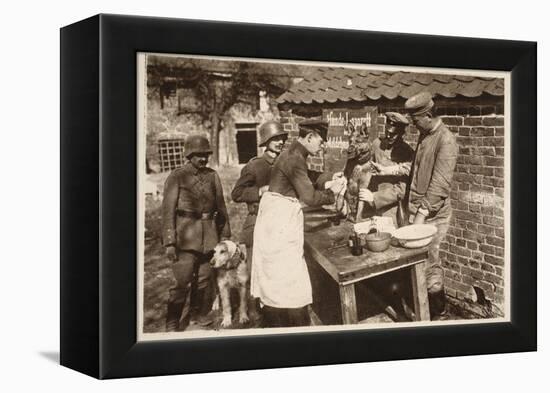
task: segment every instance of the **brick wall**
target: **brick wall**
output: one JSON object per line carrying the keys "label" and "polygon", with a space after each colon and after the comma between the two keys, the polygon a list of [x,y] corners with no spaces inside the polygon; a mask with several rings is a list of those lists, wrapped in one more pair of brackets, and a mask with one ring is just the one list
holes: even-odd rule
{"label": "brick wall", "polygon": [[[445,242],[441,246],[441,257],[445,272],[445,282],[448,294],[459,300],[475,304],[483,304],[485,299],[502,310],[504,302],[504,117],[498,107],[488,107],[459,114],[440,111],[441,118],[457,136],[459,147],[459,154],[452,187],[451,198],[453,210],[451,225]],[[501,314],[494,307],[491,311]]]}
{"label": "brick wall", "polygon": [[[489,105],[464,101],[457,101],[440,104],[436,103],[436,113],[457,137],[459,152],[451,194],[451,202],[453,209],[451,224],[446,240],[441,244],[441,258],[445,273],[445,282],[447,294],[462,306],[476,313],[486,313],[487,305],[491,306],[491,312],[500,316],[504,303],[504,126],[503,105],[499,102]],[[281,120],[291,139],[298,137],[297,123],[306,117],[295,115],[290,108],[281,112]],[[418,136],[418,131],[410,125],[404,138],[414,149]],[[308,164],[312,170],[323,170],[323,157],[311,157]],[[383,135],[387,118],[380,114],[377,119],[379,135]],[[402,107],[394,107],[387,104],[379,106],[379,113],[390,111],[401,111]],[[319,114],[317,109],[313,115]]]}
{"label": "brick wall", "polygon": [[[286,111],[280,111],[281,120],[280,120],[283,125],[285,131],[289,132],[288,139],[286,146],[288,147],[292,141],[293,141],[297,138],[299,133],[298,124],[301,121],[305,119],[305,117],[293,114],[291,110]],[[323,155],[321,151],[318,155],[314,156],[310,156],[307,160],[309,169],[321,172],[323,171],[324,164]]]}

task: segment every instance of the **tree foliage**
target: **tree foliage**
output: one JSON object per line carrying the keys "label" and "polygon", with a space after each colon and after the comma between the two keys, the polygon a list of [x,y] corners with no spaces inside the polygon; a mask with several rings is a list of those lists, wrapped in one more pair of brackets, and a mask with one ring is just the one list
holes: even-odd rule
{"label": "tree foliage", "polygon": [[303,76],[309,72],[312,67],[289,64],[265,63],[261,62],[216,60],[181,57],[174,57],[150,55],[147,60],[148,84],[150,90],[158,92],[162,106],[163,99],[172,89],[185,88],[193,92],[198,103],[197,113],[210,128],[210,140],[213,151],[212,163],[218,165],[220,123],[225,117],[232,106],[239,103],[243,103],[257,108],[259,91],[265,91],[271,96],[278,96],[289,88],[294,78]]}

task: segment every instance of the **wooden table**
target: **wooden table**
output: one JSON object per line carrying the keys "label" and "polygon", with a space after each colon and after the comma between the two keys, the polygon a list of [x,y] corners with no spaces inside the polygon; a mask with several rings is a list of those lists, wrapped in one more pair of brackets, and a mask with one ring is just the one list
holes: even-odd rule
{"label": "wooden table", "polygon": [[344,324],[354,324],[358,322],[355,289],[355,283],[399,269],[410,268],[413,293],[415,318],[419,321],[430,319],[427,291],[424,270],[424,266],[428,256],[428,247],[413,249],[408,249],[392,246],[384,252],[370,252],[365,248],[362,256],[353,256],[348,246],[327,251],[334,243],[341,243],[347,240],[352,230],[352,223],[344,222],[337,226],[333,226],[310,233],[305,233],[305,252],[307,263],[316,263],[338,284],[339,288],[342,319]]}

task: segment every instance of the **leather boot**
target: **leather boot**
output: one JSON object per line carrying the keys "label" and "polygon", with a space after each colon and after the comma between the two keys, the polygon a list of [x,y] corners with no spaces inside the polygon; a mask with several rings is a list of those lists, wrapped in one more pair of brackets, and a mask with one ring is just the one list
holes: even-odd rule
{"label": "leather boot", "polygon": [[165,328],[166,332],[172,332],[181,331],[180,326],[180,320],[184,306],[184,304],[180,303],[168,302],[167,307],[166,320],[166,324]]}
{"label": "leather boot", "polygon": [[205,327],[210,325],[214,322],[214,318],[211,311],[212,305],[212,300],[211,291],[209,286],[205,287],[207,288],[197,289],[196,296],[196,307],[193,314],[192,321],[197,325]]}

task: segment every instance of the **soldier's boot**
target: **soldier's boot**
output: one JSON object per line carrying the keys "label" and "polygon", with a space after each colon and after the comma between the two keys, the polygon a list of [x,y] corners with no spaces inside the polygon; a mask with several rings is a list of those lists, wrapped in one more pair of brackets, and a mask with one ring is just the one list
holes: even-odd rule
{"label": "soldier's boot", "polygon": [[180,318],[181,318],[184,306],[184,303],[168,302],[167,307],[166,320],[166,324],[165,328],[166,332],[174,332],[181,331],[180,324]]}
{"label": "soldier's boot", "polygon": [[212,298],[210,288],[206,287],[207,288],[197,289],[196,298],[196,307],[194,310],[192,318],[192,322],[200,326],[205,327],[211,325],[214,321],[214,316],[212,312]]}
{"label": "soldier's boot", "polygon": [[259,298],[255,298],[251,296],[249,296],[248,301],[248,309],[249,317],[251,321],[256,321],[261,319],[261,310]]}

